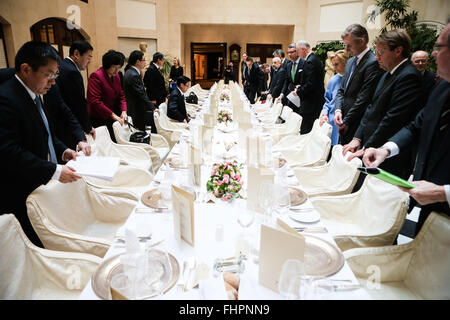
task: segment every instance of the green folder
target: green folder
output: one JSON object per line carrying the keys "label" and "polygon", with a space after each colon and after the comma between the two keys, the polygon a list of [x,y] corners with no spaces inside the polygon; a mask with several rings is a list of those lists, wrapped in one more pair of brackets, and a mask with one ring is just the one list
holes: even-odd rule
{"label": "green folder", "polygon": [[367,174],[373,175],[375,177],[386,182],[396,186],[400,186],[406,188],[415,188],[416,186],[408,181],[405,180],[397,176],[378,168],[374,167],[359,167],[358,170]]}

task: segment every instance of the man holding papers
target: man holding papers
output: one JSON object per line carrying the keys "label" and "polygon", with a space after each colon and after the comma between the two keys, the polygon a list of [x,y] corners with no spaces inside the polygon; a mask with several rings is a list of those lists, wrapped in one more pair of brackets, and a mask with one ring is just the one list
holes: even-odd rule
{"label": "man holding papers", "polygon": [[31,41],[24,44],[17,53],[15,60],[16,76],[3,83],[0,87],[0,139],[0,165],[3,171],[0,187],[2,191],[2,200],[0,204],[0,213],[14,213],[26,234],[33,243],[42,246],[28,219],[25,203],[27,197],[33,190],[46,183],[51,179],[56,179],[64,183],[76,181],[80,178],[70,167],[57,163],[76,158],[76,152],[68,148],[54,136],[51,125],[47,120],[40,95],[45,94],[55,82],[58,72],[58,65],[59,57],[55,49],[50,44]]}
{"label": "man holding papers", "polygon": [[403,152],[404,148],[413,144],[418,145],[418,152],[415,166],[413,183],[417,187],[410,189],[405,189],[422,207],[419,220],[416,226],[416,235],[431,211],[435,211],[450,214],[450,170],[448,162],[450,155],[450,48],[450,22],[442,32],[436,43],[433,54],[436,58],[438,73],[442,79],[434,88],[429,97],[426,105],[412,122],[407,125],[391,138],[388,142],[378,149],[370,148],[365,151],[363,159],[366,166],[378,166],[386,159]]}

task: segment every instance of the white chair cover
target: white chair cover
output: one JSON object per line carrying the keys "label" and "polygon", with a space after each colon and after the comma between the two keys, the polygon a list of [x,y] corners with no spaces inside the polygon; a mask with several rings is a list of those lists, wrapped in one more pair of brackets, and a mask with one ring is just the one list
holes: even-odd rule
{"label": "white chair cover", "polygon": [[335,145],[332,150],[332,156],[329,162],[323,166],[294,168],[295,174],[303,189],[309,196],[336,195],[350,194],[356,183],[360,173],[360,172],[356,169],[362,165],[362,161],[358,158],[354,158],[350,162],[346,160],[350,154],[349,152],[345,157],[342,154],[343,145]]}
{"label": "white chair cover", "polygon": [[[170,121],[168,117],[163,115],[162,111],[160,116],[158,113],[154,113],[154,119],[155,125],[157,129],[158,134],[164,137],[168,143],[170,149],[179,141],[180,137],[187,126],[187,124],[182,123],[178,123]],[[184,125],[184,129],[179,126],[180,124]]]}
{"label": "white chair cover", "polygon": [[284,106],[281,113],[280,118],[286,121],[293,112],[293,111],[290,107],[286,106]]}
{"label": "white chair cover", "polygon": [[143,143],[135,143],[129,141],[131,132],[128,126],[126,125],[121,126],[119,122],[117,121],[113,123],[113,128],[116,140],[119,144],[126,145],[130,145],[140,147],[147,151],[151,158],[152,162],[152,172],[155,173],[158,171],[162,163],[165,159],[170,151],[169,145],[166,139],[162,135],[151,133],[151,145]]}
{"label": "white chair cover", "polygon": [[149,154],[143,148],[129,145],[120,145],[112,141],[110,137],[109,132],[106,126],[96,127],[96,140],[93,140],[92,135],[87,135],[87,137],[92,149],[92,155],[102,157],[115,157],[120,158],[122,164],[132,165],[142,169],[151,171],[152,165],[152,161]]}
{"label": "white chair cover", "polygon": [[40,299],[38,300],[49,299],[53,300],[60,299],[77,299],[83,289],[101,262],[99,257],[83,253],[61,252],[48,250],[37,247],[31,243],[24,233],[17,219],[11,214],[2,214],[0,219],[1,254],[0,265],[0,299],[5,300]]}
{"label": "white chair cover", "polygon": [[275,126],[275,128],[270,130],[272,139],[275,144],[281,139],[287,136],[298,136],[298,134],[300,130],[302,121],[302,117],[299,114],[291,112],[288,116],[288,117],[285,123],[277,125],[273,125]]}
{"label": "white chair cover", "polygon": [[90,185],[95,187],[99,189],[106,189],[110,188],[115,189],[123,189],[130,192],[134,193],[136,197],[140,197],[143,193],[149,190],[149,186],[153,179],[153,175],[147,171],[142,169],[130,166],[121,165],[115,175],[112,181],[109,181],[92,177],[86,176],[82,178]]}
{"label": "white chair cover", "polygon": [[124,190],[108,189],[97,189],[87,184],[84,180],[80,179],[76,182],[65,184],[52,180],[46,185],[40,186],[29,195],[26,202],[29,217],[34,229],[42,242],[47,249],[62,251],[81,252],[88,253],[103,257],[111,244],[118,228],[124,224],[139,200],[135,194]]}
{"label": "white chair cover", "polygon": [[[413,241],[403,245],[372,248],[358,248],[345,251],[344,255],[349,265],[361,284],[365,286],[372,299],[450,299],[450,217],[432,212],[427,219],[419,233]],[[380,278],[379,287],[370,281],[374,276],[374,270]]]}
{"label": "white chair cover", "polygon": [[336,196],[327,196],[313,197],[310,199],[313,206],[320,214],[322,220],[342,251],[357,247],[369,247],[391,245],[397,236],[405,220],[409,197],[406,193],[402,191],[397,187],[380,180],[374,177],[368,176],[360,190],[351,194]]}
{"label": "white chair cover", "polygon": [[270,124],[274,124],[278,118],[281,114],[283,107],[284,106],[280,103],[274,105],[270,108],[269,112],[263,113],[256,117],[264,123]]}

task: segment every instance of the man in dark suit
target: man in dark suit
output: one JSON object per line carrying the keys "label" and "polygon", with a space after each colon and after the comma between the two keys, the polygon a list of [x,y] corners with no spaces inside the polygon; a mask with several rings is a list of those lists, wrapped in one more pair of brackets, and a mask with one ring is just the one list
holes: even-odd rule
{"label": "man in dark suit", "polygon": [[45,94],[55,82],[58,71],[58,64],[59,58],[55,49],[47,43],[30,41],[26,43],[18,50],[15,60],[16,76],[0,85],[0,137],[0,167],[5,168],[0,184],[0,188],[3,192],[0,207],[0,213],[14,213],[21,225],[25,233],[34,244],[42,246],[28,218],[25,202],[29,194],[41,185],[47,183],[51,179],[56,179],[64,183],[75,181],[80,178],[72,168],[57,163],[76,159],[76,152],[66,147],[52,132],[52,127],[42,106],[40,95]]}
{"label": "man in dark suit", "polygon": [[[46,113],[54,135],[58,137],[58,139],[71,149],[76,149],[83,152],[88,157],[91,153],[91,146],[87,143],[85,134],[78,121],[73,114],[62,98],[57,84],[55,83],[42,98],[43,108]],[[0,69],[0,84],[15,77],[16,72],[15,68],[6,68],[4,69]],[[74,141],[74,145],[69,145]]]}
{"label": "man in dark suit", "polygon": [[297,49],[301,58],[305,60],[302,77],[300,84],[296,90],[296,94],[300,97],[301,105],[300,103],[299,113],[302,117],[302,120],[300,133],[305,134],[310,132],[313,126],[314,122],[319,116],[325,101],[324,96],[325,91],[324,88],[324,66],[320,60],[311,50],[310,44],[306,41],[302,40],[296,43]]}
{"label": "man in dark suit", "polygon": [[266,100],[268,91],[268,84],[270,69],[268,64],[262,64],[260,67],[261,72],[260,73],[260,83],[258,91],[259,95],[260,97],[261,95],[261,100]]}
{"label": "man in dark suit", "polygon": [[433,53],[436,59],[438,74],[443,78],[433,89],[424,108],[420,111],[416,118],[391,138],[388,142],[378,149],[370,148],[366,150],[363,159],[366,166],[379,166],[386,158],[395,157],[411,145],[418,145],[418,150],[416,164],[414,168],[414,177],[412,182],[417,187],[410,189],[401,189],[410,194],[412,198],[422,206],[418,222],[416,226],[416,235],[420,230],[427,217],[433,210],[450,215],[450,172],[448,162],[450,154],[450,24],[446,25],[436,42],[436,49]]}
{"label": "man in dark suit", "polygon": [[291,43],[288,47],[288,55],[291,61],[286,63],[286,75],[281,93],[276,102],[282,101],[283,105],[287,105],[292,108],[295,112],[299,113],[299,108],[297,107],[286,98],[291,92],[295,91],[297,86],[301,83],[303,68],[305,62],[299,55],[296,47],[296,43]]}
{"label": "man in dark suit", "polygon": [[[371,104],[368,106],[352,141],[343,148],[344,156],[348,151],[355,152],[349,159],[362,156],[365,149],[372,147],[376,148],[380,147],[396,132],[412,120],[423,106],[418,103],[422,95],[421,84],[421,75],[408,60],[410,52],[411,40],[405,30],[397,29],[382,34],[375,40],[377,53],[376,57],[381,68],[386,71],[380,80],[375,91]],[[409,177],[413,167],[410,149],[400,157],[393,158],[383,163],[382,168],[405,179]]]}
{"label": "man in dark suit", "polygon": [[256,62],[255,63],[252,57],[247,57],[246,62],[247,68],[246,73],[247,71],[245,83],[248,89],[246,95],[251,104],[255,104],[255,97],[261,81],[261,71]]}
{"label": "man in dark suit", "polygon": [[422,85],[424,89],[424,95],[423,100],[425,104],[431,91],[436,82],[436,74],[432,72],[427,70],[429,62],[428,52],[423,51],[419,50],[419,51],[414,52],[411,58],[412,63],[421,74],[423,79]]}
{"label": "man in dark suit", "polygon": [[157,110],[156,112],[159,112],[146,94],[144,85],[142,80],[141,71],[145,68],[146,62],[145,57],[143,52],[139,50],[136,50],[130,53],[126,70],[123,81],[123,87],[127,105],[128,115],[131,116],[134,126],[140,130],[145,132],[146,126],[151,126],[151,132],[156,134],[157,132],[154,120],[153,113]]}
{"label": "man in dark suit", "polygon": [[247,94],[246,91],[245,81],[247,76],[247,67],[246,60],[248,56],[246,52],[243,52],[242,55],[242,60],[240,65],[241,79],[244,90],[244,93]]}
{"label": "man in dark suit", "polygon": [[[95,140],[95,130],[92,126],[88,112],[87,101],[85,95],[85,89],[81,71],[85,71],[92,58],[93,47],[88,42],[80,40],[73,43],[69,50],[69,56],[62,61],[59,68],[59,76],[56,80],[62,97],[65,102],[82,127],[84,132],[92,135]],[[71,148],[75,148],[76,141],[72,140],[73,141],[67,141],[67,145]]]}
{"label": "man in dark suit", "polygon": [[153,60],[149,67],[145,73],[144,78],[144,84],[146,88],[148,97],[155,107],[159,107],[160,104],[166,101],[167,96],[167,92],[164,78],[162,74],[161,69],[164,63],[164,56],[161,52],[156,52],[153,56]]}
{"label": "man in dark suit", "polygon": [[178,88],[172,91],[169,97],[167,111],[167,116],[172,119],[177,121],[186,123],[190,120],[186,110],[184,93],[190,88],[190,80],[187,76],[182,76],[177,78],[177,84]]}
{"label": "man in dark suit", "polygon": [[367,30],[362,26],[358,24],[352,24],[346,28],[341,37],[347,50],[353,57],[347,61],[344,75],[341,82],[341,86],[336,95],[334,122],[338,127],[340,137],[339,141],[343,146],[352,140],[367,107],[371,101],[377,84],[382,74],[381,70],[375,56],[368,46],[369,38]]}
{"label": "man in dark suit", "polygon": [[279,57],[275,57],[272,62],[273,64],[273,68],[274,72],[271,81],[269,89],[269,93],[267,99],[269,100],[273,99],[277,99],[281,93],[286,77],[286,71],[282,65],[281,59]]}

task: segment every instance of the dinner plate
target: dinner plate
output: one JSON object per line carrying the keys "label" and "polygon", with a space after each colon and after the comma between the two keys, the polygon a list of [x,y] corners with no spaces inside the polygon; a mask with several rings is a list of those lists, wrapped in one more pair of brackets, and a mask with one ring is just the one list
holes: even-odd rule
{"label": "dinner plate", "polygon": [[160,202],[161,199],[162,201],[162,196],[159,190],[157,189],[152,189],[142,194],[141,199],[142,203],[147,206],[154,209],[168,209],[168,207],[166,206],[162,206]]}
{"label": "dinner plate", "polygon": [[[92,276],[91,283],[93,290],[100,299],[107,300],[111,300],[110,283],[112,278],[117,274],[123,273],[123,267],[120,262],[120,255],[117,255],[103,261]],[[180,271],[178,261],[172,254],[168,253],[171,265],[171,269],[164,265],[162,266],[163,272],[169,272],[169,268],[172,272],[166,276],[171,278],[162,292],[165,293],[173,287],[178,281]],[[149,287],[148,292],[144,292],[142,296],[138,299],[146,299],[158,295]],[[160,255],[165,254],[161,251],[155,249],[154,252],[159,252]]]}
{"label": "dinner plate", "polygon": [[305,253],[304,251],[305,271],[306,275],[315,276],[321,276],[328,277],[338,272],[343,267],[345,259],[341,251],[337,247],[326,241],[317,237],[305,234],[301,234],[305,239]]}
{"label": "dinner plate", "polygon": [[314,223],[320,220],[320,215],[316,210],[312,209],[310,210],[303,210],[289,213],[289,216],[292,220],[303,223]]}
{"label": "dinner plate", "polygon": [[293,187],[289,187],[290,196],[291,206],[297,206],[303,204],[307,199],[308,198],[306,193],[302,190],[298,188]]}

